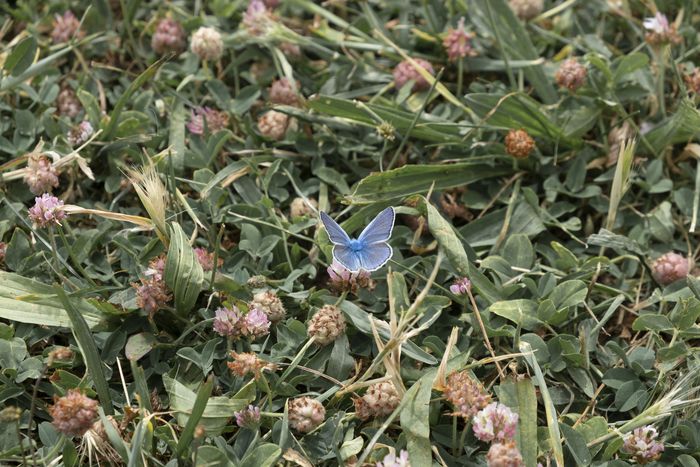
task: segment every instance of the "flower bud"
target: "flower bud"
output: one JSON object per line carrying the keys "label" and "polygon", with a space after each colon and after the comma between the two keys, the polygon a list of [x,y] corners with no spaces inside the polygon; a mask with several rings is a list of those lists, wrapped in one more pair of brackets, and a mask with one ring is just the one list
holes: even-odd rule
{"label": "flower bud", "polygon": [[308,329],[308,334],[315,339],[315,342],[323,346],[330,344],[342,334],[344,333],[346,326],[344,316],[338,307],[331,305],[324,305],[321,309],[316,312],[309,322]]}
{"label": "flower bud", "polygon": [[309,397],[299,397],[288,401],[288,417],[290,427],[301,433],[307,433],[312,431],[323,423],[325,416],[325,409],[321,403],[314,399]]}

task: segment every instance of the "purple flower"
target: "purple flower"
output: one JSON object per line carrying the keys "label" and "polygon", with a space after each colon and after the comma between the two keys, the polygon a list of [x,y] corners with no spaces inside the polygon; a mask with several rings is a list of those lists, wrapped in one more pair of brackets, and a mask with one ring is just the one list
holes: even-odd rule
{"label": "purple flower", "polygon": [[490,442],[495,440],[504,441],[512,439],[515,435],[518,421],[518,414],[514,413],[508,406],[497,402],[492,402],[474,416],[472,422],[475,436],[482,441]]}
{"label": "purple flower", "polygon": [[471,282],[467,277],[463,277],[458,279],[450,286],[450,290],[453,294],[458,295],[464,295],[468,294],[471,289]]}
{"label": "purple flower", "polygon": [[238,426],[251,429],[255,429],[259,424],[260,419],[261,415],[260,412],[260,408],[252,405],[249,405],[247,408],[241,411],[235,412],[235,416],[236,422]]}
{"label": "purple flower", "polygon": [[242,327],[243,335],[249,335],[255,338],[269,333],[270,321],[266,313],[262,310],[258,308],[252,308],[245,316],[245,321]]}
{"label": "purple flower", "polygon": [[658,459],[664,450],[664,443],[658,440],[658,431],[652,425],[647,425],[638,428],[625,436],[622,450],[629,454],[640,464],[645,464]]}
{"label": "purple flower", "polygon": [[243,16],[242,23],[251,35],[256,36],[264,34],[269,27],[272,20],[270,12],[263,0],[251,0],[246,11]]}
{"label": "purple flower", "polygon": [[63,201],[45,192],[41,197],[35,197],[35,205],[28,211],[30,220],[38,227],[42,228],[54,225],[60,225],[60,221],[66,217],[66,214],[63,208],[64,204]]}
{"label": "purple flower", "polygon": [[646,18],[643,22],[644,27],[648,30],[654,32],[658,34],[666,34],[670,31],[670,27],[668,19],[665,15],[658,11],[653,18]]}
{"label": "purple flower", "polygon": [[242,318],[239,310],[234,306],[230,308],[218,308],[215,312],[215,317],[213,325],[213,330],[222,336],[234,336],[240,334],[240,323]]}
{"label": "purple flower", "polygon": [[90,122],[86,120],[84,120],[76,127],[72,129],[68,132],[67,139],[69,143],[73,146],[78,146],[84,143],[91,137],[94,132],[94,130]]}
{"label": "purple flower", "polygon": [[352,272],[334,260],[327,270],[330,279],[329,284],[334,291],[341,292],[351,292],[356,294],[359,289],[363,288],[374,289],[374,282],[371,278],[371,274],[367,271],[361,270],[357,272]]}
{"label": "purple flower", "polygon": [[409,459],[407,450],[401,450],[398,457],[393,453],[388,454],[384,457],[382,461],[377,463],[375,467],[410,467],[411,465]]}
{"label": "purple flower", "polygon": [[443,41],[443,45],[447,51],[449,60],[452,61],[469,56],[475,55],[475,52],[472,47],[471,42],[473,35],[465,31],[464,24],[465,19],[463,16],[459,21],[457,29],[450,29]]}

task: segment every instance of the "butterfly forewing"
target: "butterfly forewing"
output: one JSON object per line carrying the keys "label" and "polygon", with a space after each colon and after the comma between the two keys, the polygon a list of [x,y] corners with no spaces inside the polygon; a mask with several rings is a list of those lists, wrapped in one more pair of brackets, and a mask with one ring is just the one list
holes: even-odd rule
{"label": "butterfly forewing", "polygon": [[365,244],[370,245],[375,243],[386,242],[390,237],[393,229],[395,218],[394,207],[389,207],[380,212],[361,233],[358,239]]}
{"label": "butterfly forewing", "polygon": [[330,241],[336,245],[341,245],[346,246],[350,243],[350,239],[346,232],[329,216],[324,212],[320,212],[320,217],[323,223],[330,240]]}

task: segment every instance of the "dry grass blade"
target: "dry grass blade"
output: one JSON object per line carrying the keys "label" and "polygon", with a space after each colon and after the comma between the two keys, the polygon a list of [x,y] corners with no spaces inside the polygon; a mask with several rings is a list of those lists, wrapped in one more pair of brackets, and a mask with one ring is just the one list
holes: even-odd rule
{"label": "dry grass blade", "polygon": [[138,169],[136,168],[127,170],[127,176],[133,185],[141,202],[157,229],[159,236],[162,240],[168,238],[168,231],[166,221],[167,195],[167,190],[153,164]]}
{"label": "dry grass blade", "polygon": [[623,142],[620,146],[620,151],[617,163],[610,196],[610,206],[606,226],[608,230],[612,231],[617,214],[618,209],[622,198],[629,187],[629,179],[635,151],[636,143],[634,139]]}

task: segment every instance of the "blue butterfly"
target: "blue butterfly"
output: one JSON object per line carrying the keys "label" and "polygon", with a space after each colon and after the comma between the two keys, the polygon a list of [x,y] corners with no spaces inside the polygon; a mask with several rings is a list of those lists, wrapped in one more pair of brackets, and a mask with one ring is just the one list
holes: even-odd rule
{"label": "blue butterfly", "polygon": [[372,271],[379,269],[389,261],[393,253],[391,246],[387,243],[391,235],[395,219],[394,207],[389,207],[380,212],[361,233],[357,239],[352,238],[332,219],[325,212],[320,212],[320,217],[331,241],[334,245],[333,250],[333,258],[344,267],[353,273],[361,270]]}

